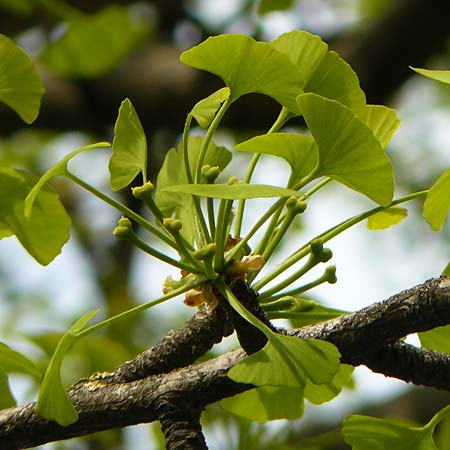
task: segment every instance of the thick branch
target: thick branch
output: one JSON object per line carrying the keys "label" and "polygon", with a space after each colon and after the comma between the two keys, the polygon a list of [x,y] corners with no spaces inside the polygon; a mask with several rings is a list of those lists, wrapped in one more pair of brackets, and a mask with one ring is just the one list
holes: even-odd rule
{"label": "thick branch", "polygon": [[[36,415],[33,410],[33,403],[0,412],[0,448],[12,449],[35,446],[46,442],[78,436],[107,429],[156,420],[161,404],[181,405],[197,413],[206,405],[251,388],[247,385],[235,383],[227,377],[228,370],[245,357],[244,351],[239,350],[209,361],[177,370],[167,374],[157,375],[126,383],[114,380],[110,374],[105,375],[105,384],[100,376],[79,382],[69,392],[80,415],[79,421],[68,427],[61,427]],[[415,348],[403,343],[395,343],[398,338],[411,333],[450,323],[450,278],[432,280],[360,311],[331,321],[304,328],[290,333],[300,338],[323,339],[334,343],[340,350],[343,361],[354,365],[365,364],[374,370],[409,381],[450,390],[450,357],[437,353]]]}

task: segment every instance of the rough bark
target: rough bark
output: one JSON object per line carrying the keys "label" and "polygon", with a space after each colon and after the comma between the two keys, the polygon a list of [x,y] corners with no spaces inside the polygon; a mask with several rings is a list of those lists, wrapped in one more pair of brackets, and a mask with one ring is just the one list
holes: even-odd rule
{"label": "rough bark", "polygon": [[[111,374],[95,375],[74,385],[69,392],[79,414],[79,420],[66,428],[37,416],[32,403],[0,412],[0,449],[28,448],[48,442],[82,435],[103,430],[162,419],[164,423],[164,429],[176,449],[181,437],[199,445],[204,445],[198,426],[199,413],[206,405],[251,388],[247,385],[236,383],[227,377],[228,370],[246,356],[241,349],[205,362],[158,374],[159,361],[155,359],[147,368],[149,376],[141,372],[142,379],[124,382],[120,368]],[[326,322],[289,332],[292,336],[327,340],[334,343],[342,354],[342,362],[354,365],[364,364],[375,371],[407,381],[450,391],[450,356],[413,347],[398,340],[405,335],[450,323],[450,278],[440,278],[431,280],[357,312]],[[190,325],[196,329],[191,336],[196,336],[208,324],[208,320],[193,320]],[[134,362],[127,362],[128,369]]]}

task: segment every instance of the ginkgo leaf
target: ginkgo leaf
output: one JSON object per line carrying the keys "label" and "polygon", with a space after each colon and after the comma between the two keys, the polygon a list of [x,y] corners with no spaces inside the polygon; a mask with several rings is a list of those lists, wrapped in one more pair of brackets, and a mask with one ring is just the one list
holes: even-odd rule
{"label": "ginkgo leaf", "polygon": [[352,445],[352,450],[438,450],[433,440],[433,428],[429,427],[415,428],[400,424],[396,422],[359,415],[354,415],[344,419],[342,430],[347,443]]}
{"label": "ginkgo leaf", "polygon": [[450,84],[450,70],[434,70],[415,68],[410,66],[410,68],[419,74],[426,77],[431,79],[437,81],[447,84]]}
{"label": "ginkgo leaf", "polygon": [[318,161],[318,156],[317,145],[312,137],[300,134],[284,133],[273,133],[252,138],[235,146],[233,150],[267,154],[280,157],[286,160],[291,167],[291,176],[287,186],[293,186],[304,177],[310,174],[316,168]]}
{"label": "ginkgo leaf", "polygon": [[70,218],[61,203],[57,194],[48,187],[44,185],[35,198],[34,207],[29,217],[25,217],[24,211],[25,207],[25,198],[38,179],[25,172],[17,171],[7,167],[0,167],[0,214],[2,221],[14,234],[30,255],[41,264],[47,265],[60,253],[62,248],[69,238],[70,224]]}
{"label": "ginkgo leaf", "polygon": [[438,327],[425,332],[417,333],[420,340],[422,347],[443,353],[450,354],[450,325],[445,325],[447,326]]}
{"label": "ginkgo leaf", "polygon": [[423,212],[424,217],[434,231],[439,231],[442,227],[445,220],[448,214],[450,206],[450,169],[443,173],[431,188],[424,203]]}
{"label": "ginkgo leaf", "polygon": [[0,33],[0,100],[17,112],[22,119],[27,123],[32,123],[38,115],[40,107],[41,99],[44,93],[44,88],[40,78],[29,57],[24,51],[5,36]]}
{"label": "ginkgo leaf", "polygon": [[4,369],[0,365],[0,410],[12,407],[16,405],[16,401],[10,389],[8,376]]}
{"label": "ginkgo leaf", "polygon": [[67,170],[67,166],[70,160],[79,154],[89,150],[111,146],[108,142],[97,143],[88,145],[75,150],[69,154],[44,173],[33,187],[25,198],[24,209],[25,217],[29,218],[36,198],[45,184],[54,177],[65,175]]}
{"label": "ginkgo leaf", "polygon": [[328,46],[317,36],[304,31],[294,30],[280,36],[270,43],[274,48],[286,54],[297,67],[301,75],[304,92],[312,92],[327,98],[335,100],[351,108],[359,108],[366,104],[365,94],[360,87],[358,77],[349,64],[332,51],[328,51]]}
{"label": "ginkgo leaf", "polygon": [[313,384],[309,379],[307,379],[304,392],[305,399],[314,404],[319,405],[329,401],[336,397],[349,382],[351,378],[354,369],[351,365],[341,364],[338,372],[336,373],[331,382],[320,385]]}
{"label": "ginkgo leaf", "polygon": [[367,220],[367,228],[371,230],[377,230],[386,229],[399,223],[408,216],[408,211],[406,208],[396,207],[390,207],[371,216]]}
{"label": "ginkgo leaf", "polygon": [[285,10],[289,9],[292,5],[293,4],[293,0],[261,0],[261,1],[259,5],[258,12],[263,15],[275,11]]}
{"label": "ginkgo leaf", "polygon": [[286,55],[278,51],[268,43],[256,41],[249,36],[237,34],[228,34],[209,38],[200,44],[182,53],[180,57],[181,62],[193,67],[210,72],[220,77],[230,89],[229,101],[233,102],[243,95],[250,93],[260,93],[270,96],[282,105],[291,110],[299,110],[294,98],[301,92],[301,77],[297,68]]}
{"label": "ginkgo leaf", "polygon": [[241,183],[231,184],[215,184],[211,185],[203,184],[187,184],[168,187],[161,191],[164,192],[185,193],[200,196],[212,198],[235,200],[239,200],[257,198],[288,197],[293,195],[297,192],[291,189],[268,185],[261,185]]}
{"label": "ginkgo leaf", "polygon": [[73,76],[89,78],[98,77],[108,72],[118,64],[140,41],[149,30],[143,21],[134,20],[125,7],[116,5],[110,5],[93,14],[73,15],[68,17],[68,27],[59,39],[47,45],[40,59],[58,74],[65,76]]}
{"label": "ginkgo leaf", "polygon": [[330,100],[310,93],[298,96],[298,100],[306,122],[317,144],[319,153],[319,162],[317,175],[327,175],[339,181],[352,189],[362,193],[383,206],[387,206],[392,200],[394,188],[393,171],[392,165],[372,131],[348,108],[336,101]]}
{"label": "ginkgo leaf", "polygon": [[41,373],[31,361],[24,355],[14,350],[6,344],[0,342],[0,365],[1,369],[8,373],[22,373],[30,375],[37,378],[41,378]]}
{"label": "ginkgo leaf", "polygon": [[221,405],[224,409],[237,415],[256,422],[266,422],[272,420],[282,419],[293,420],[298,418],[304,413],[304,405],[302,389],[296,388],[284,387],[262,386],[222,400]]}
{"label": "ginkgo leaf", "polygon": [[60,340],[48,366],[40,389],[37,403],[35,409],[37,413],[47,419],[56,421],[59,425],[66,426],[78,421],[78,415],[62,383],[60,371],[64,357],[71,348],[78,338],[76,334],[81,331],[96,314],[99,310],[94,310],[85,314],[73,324]]}
{"label": "ginkgo leaf", "polygon": [[191,112],[191,114],[197,121],[201,128],[206,129],[211,123],[216,113],[220,107],[223,102],[230,96],[230,89],[226,87],[220,89],[212,94],[206,98],[199,101],[194,107]]}
{"label": "ginkgo leaf", "polygon": [[386,148],[392,136],[400,124],[400,121],[397,116],[395,110],[386,107],[381,105],[364,105],[364,107],[354,110],[355,114],[370,128],[381,145],[383,149]]}
{"label": "ginkgo leaf", "polygon": [[114,136],[112,148],[112,154],[109,162],[109,166],[111,187],[113,191],[119,190],[129,185],[141,171],[144,183],[148,180],[146,179],[147,167],[147,142],[143,128],[134,107],[129,99],[125,99],[121,104],[118,114],[114,129]]}

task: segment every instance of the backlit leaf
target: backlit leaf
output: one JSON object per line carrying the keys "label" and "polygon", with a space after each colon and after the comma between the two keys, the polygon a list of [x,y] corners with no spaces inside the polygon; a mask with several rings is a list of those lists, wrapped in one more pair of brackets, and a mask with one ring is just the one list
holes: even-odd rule
{"label": "backlit leaf", "polygon": [[441,229],[446,218],[450,207],[450,169],[443,173],[430,190],[425,201],[423,209],[423,215],[426,220],[434,231],[438,231]]}
{"label": "backlit leaf", "polygon": [[367,228],[371,230],[379,230],[388,228],[399,223],[408,216],[408,211],[406,208],[396,207],[390,207],[371,216],[367,220]]}
{"label": "backlit leaf", "polygon": [[252,421],[263,422],[280,419],[294,420],[303,414],[304,408],[303,394],[302,389],[285,387],[262,386],[262,387],[255,388],[225,399],[221,400],[221,406],[228,411]]}
{"label": "backlit leaf", "polygon": [[24,214],[25,204],[25,198],[38,179],[29,174],[6,167],[0,167],[0,215],[7,228],[12,231],[23,246],[33,258],[41,264],[47,265],[58,255],[69,237],[70,225],[70,219],[59,199],[58,195],[47,186],[43,186],[35,198],[33,209],[28,219]]}
{"label": "backlit leaf", "polygon": [[230,93],[230,89],[226,87],[220,89],[212,94],[206,98],[199,101],[194,107],[191,112],[192,116],[196,119],[201,128],[206,129],[211,123],[216,113],[220,107],[223,102],[229,97]]}
{"label": "backlit leaf", "polygon": [[230,99],[231,103],[247,93],[260,93],[270,96],[282,105],[291,110],[298,110],[295,98],[301,91],[301,77],[296,67],[285,54],[278,51],[267,42],[257,42],[249,36],[236,34],[228,34],[209,38],[200,44],[182,53],[179,59],[184,63],[195,68],[207,71],[220,77],[230,89]]}
{"label": "backlit leaf", "polygon": [[386,148],[392,136],[400,124],[400,121],[397,116],[395,110],[386,107],[381,105],[365,105],[364,107],[354,110],[355,114],[370,128],[383,148]]}
{"label": "backlit leaf", "polygon": [[258,10],[260,14],[267,14],[274,11],[286,10],[290,8],[293,4],[293,0],[261,0]]}
{"label": "backlit leaf", "polygon": [[312,137],[300,134],[280,133],[273,133],[252,138],[235,146],[233,150],[267,154],[280,157],[286,160],[292,168],[291,176],[287,186],[293,186],[304,177],[310,174],[315,168],[318,162],[318,153],[316,143]]}
{"label": "backlit leaf", "polygon": [[425,332],[418,333],[418,334],[422,347],[432,350],[448,354],[450,355],[450,325],[445,325],[447,326],[438,327]]}
{"label": "backlit leaf", "polygon": [[68,26],[61,38],[48,45],[41,56],[41,60],[57,73],[64,76],[70,76],[90,78],[98,77],[110,71],[135,47],[149,30],[143,21],[134,20],[125,7],[114,5],[110,5],[94,14],[88,15],[74,15],[68,18]]}
{"label": "backlit leaf", "polygon": [[351,445],[353,450],[438,450],[434,443],[432,436],[433,428],[414,428],[394,422],[360,415],[354,415],[344,419],[343,428],[343,432],[346,442]]}
{"label": "backlit leaf", "polygon": [[273,47],[286,54],[297,67],[301,75],[304,92],[312,92],[327,98],[335,100],[351,108],[359,108],[366,104],[365,93],[360,88],[358,77],[349,64],[332,51],[328,51],[328,46],[317,36],[303,31],[295,30],[284,34],[270,43]]}
{"label": "backlit leaf", "polygon": [[393,169],[391,163],[371,130],[347,107],[335,101],[313,94],[304,94],[297,97],[307,124],[318,146],[319,160],[317,175],[327,175],[355,190],[364,194],[381,205],[386,206],[391,202],[394,190]]}
{"label": "backlit leaf", "polygon": [[17,112],[22,119],[27,123],[32,123],[37,117],[39,112],[41,99],[44,92],[44,88],[40,78],[29,57],[24,51],[5,36],[0,33],[0,100]]}
{"label": "backlit leaf", "polygon": [[450,70],[432,70],[409,67],[413,70],[421,75],[431,79],[437,81],[447,84],[450,84]]}
{"label": "backlit leaf", "polygon": [[22,373],[30,375],[35,377],[40,378],[41,374],[34,365],[27,357],[20,353],[14,350],[7,345],[0,342],[0,368],[7,373]]}
{"label": "backlit leaf", "polygon": [[111,187],[113,191],[119,190],[129,185],[137,175],[141,172],[143,176],[143,183],[147,181],[146,177],[147,169],[147,142],[143,128],[134,107],[129,99],[125,99],[121,104],[118,114],[114,129],[114,138],[112,148],[112,153],[109,164]]}
{"label": "backlit leaf", "polygon": [[66,426],[77,421],[78,415],[62,383],[60,371],[64,357],[71,348],[78,338],[76,334],[80,332],[97,313],[99,310],[94,310],[85,314],[72,325],[59,342],[48,366],[40,389],[37,404],[35,408],[36,412],[47,419],[56,421],[59,425]]}
{"label": "backlit leaf", "polygon": [[185,193],[200,196],[212,198],[235,200],[258,198],[287,197],[295,194],[297,192],[291,189],[290,189],[267,185],[259,185],[253,184],[237,183],[232,185],[224,184],[215,184],[211,185],[201,184],[187,184],[164,188],[162,192],[166,192]]}
{"label": "backlit leaf", "polygon": [[8,377],[7,373],[3,369],[0,364],[0,410],[12,407],[16,405],[16,402],[12,393],[10,389]]}

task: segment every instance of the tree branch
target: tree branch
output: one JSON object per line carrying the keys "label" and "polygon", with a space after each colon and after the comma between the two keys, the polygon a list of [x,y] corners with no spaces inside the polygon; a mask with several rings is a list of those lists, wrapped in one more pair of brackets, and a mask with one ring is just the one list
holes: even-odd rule
{"label": "tree branch", "polygon": [[[186,367],[164,374],[160,374],[129,382],[123,382],[118,374],[114,379],[114,374],[98,375],[79,382],[70,389],[69,393],[79,414],[79,421],[67,427],[62,427],[37,415],[33,403],[0,412],[0,448],[14,449],[34,446],[60,439],[65,439],[107,429],[158,420],[161,413],[161,406],[176,415],[179,410],[173,409],[182,406],[184,411],[189,411],[194,414],[186,417],[187,425],[173,422],[176,429],[187,430],[185,434],[195,439],[201,439],[196,423],[199,412],[208,404],[251,388],[251,386],[233,382],[227,375],[229,369],[246,356],[241,349],[206,362]],[[342,354],[342,361],[354,365],[365,364],[373,370],[414,383],[450,390],[450,356],[412,347],[396,340],[408,334],[429,329],[450,323],[450,278],[441,278],[431,280],[357,312],[326,322],[292,331],[288,334],[302,338],[322,339],[334,343]]]}

